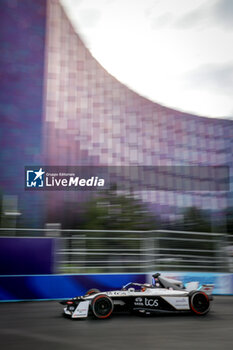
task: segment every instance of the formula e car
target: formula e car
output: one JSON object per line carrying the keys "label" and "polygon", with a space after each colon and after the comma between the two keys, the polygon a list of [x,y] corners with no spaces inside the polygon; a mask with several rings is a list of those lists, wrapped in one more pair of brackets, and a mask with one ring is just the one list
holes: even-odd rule
{"label": "formula e car", "polygon": [[207,314],[210,308],[210,303],[212,299],[212,291],[214,287],[212,284],[204,285],[199,286],[199,282],[188,282],[185,287],[181,281],[163,277],[158,272],[152,276],[152,284],[127,283],[121,290],[101,292],[96,289],[89,290],[85,295],[76,297],[65,301],[60,302],[64,306],[64,314],[72,318],[87,318],[90,314],[99,319],[104,319],[110,317],[113,312],[122,311],[147,315],[160,312],[191,312],[197,315],[203,315]]}

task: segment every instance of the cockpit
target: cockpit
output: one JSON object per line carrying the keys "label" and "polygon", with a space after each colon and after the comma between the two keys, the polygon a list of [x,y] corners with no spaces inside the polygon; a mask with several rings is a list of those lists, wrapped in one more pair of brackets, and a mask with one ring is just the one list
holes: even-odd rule
{"label": "cockpit", "polygon": [[143,292],[147,290],[149,288],[163,288],[167,289],[180,290],[184,289],[183,283],[180,281],[163,277],[161,277],[159,273],[157,273],[152,276],[152,284],[146,284],[148,283],[142,284],[130,282],[123,286],[122,289],[124,291],[134,292],[139,291]]}

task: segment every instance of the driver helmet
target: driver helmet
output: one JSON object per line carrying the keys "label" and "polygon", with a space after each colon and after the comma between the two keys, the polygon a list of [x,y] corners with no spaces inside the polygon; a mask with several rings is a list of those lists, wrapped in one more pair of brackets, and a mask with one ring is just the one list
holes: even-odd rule
{"label": "driver helmet", "polygon": [[158,278],[153,278],[153,285],[157,287],[160,287],[160,283]]}

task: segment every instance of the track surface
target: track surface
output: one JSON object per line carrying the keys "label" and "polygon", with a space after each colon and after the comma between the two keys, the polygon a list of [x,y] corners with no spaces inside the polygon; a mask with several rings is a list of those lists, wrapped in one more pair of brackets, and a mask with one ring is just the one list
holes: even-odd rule
{"label": "track surface", "polygon": [[170,349],[188,350],[193,349],[233,349],[233,297],[215,297],[211,311],[208,315],[201,317],[190,315],[162,315],[147,317],[125,315],[114,315],[111,319],[101,320],[88,319],[84,320],[72,320],[61,317],[62,306],[55,302],[31,302],[9,303],[0,304],[0,349],[5,350],[12,350],[45,350],[49,349],[64,350],[112,350],[119,349],[123,350]]}

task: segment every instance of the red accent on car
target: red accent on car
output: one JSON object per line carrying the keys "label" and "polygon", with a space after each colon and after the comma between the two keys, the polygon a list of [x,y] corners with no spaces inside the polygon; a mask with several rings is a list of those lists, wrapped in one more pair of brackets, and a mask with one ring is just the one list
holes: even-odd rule
{"label": "red accent on car", "polygon": [[[111,310],[107,315],[103,316],[98,316],[98,318],[103,319],[104,319],[110,316],[113,310],[112,308]],[[95,302],[99,299],[103,297],[105,295],[100,295],[96,297],[93,301]]]}
{"label": "red accent on car", "polygon": [[[198,311],[197,311],[191,302],[191,308],[196,314],[200,315],[203,313]],[[209,298],[207,294],[203,292],[199,292],[199,293],[204,295],[207,300],[209,300]]]}

